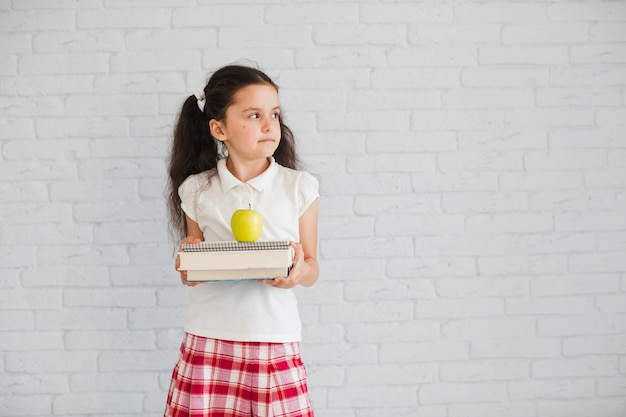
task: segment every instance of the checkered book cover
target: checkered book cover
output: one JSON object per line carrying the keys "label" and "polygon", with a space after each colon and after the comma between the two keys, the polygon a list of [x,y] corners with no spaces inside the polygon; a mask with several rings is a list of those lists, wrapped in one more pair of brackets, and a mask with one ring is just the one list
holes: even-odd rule
{"label": "checkered book cover", "polygon": [[212,241],[196,243],[182,243],[182,249],[185,252],[212,252],[239,251],[262,250],[285,250],[290,248],[289,240],[276,240],[272,241],[243,242],[231,241]]}

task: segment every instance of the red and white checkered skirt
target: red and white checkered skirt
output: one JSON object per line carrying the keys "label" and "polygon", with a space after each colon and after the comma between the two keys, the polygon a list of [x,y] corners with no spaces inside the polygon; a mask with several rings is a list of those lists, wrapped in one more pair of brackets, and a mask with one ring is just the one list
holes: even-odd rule
{"label": "red and white checkered skirt", "polygon": [[186,334],[180,349],[180,355],[174,369],[168,395],[164,417],[313,417],[306,381],[306,372],[300,357],[298,342],[288,343],[239,342],[212,339]]}

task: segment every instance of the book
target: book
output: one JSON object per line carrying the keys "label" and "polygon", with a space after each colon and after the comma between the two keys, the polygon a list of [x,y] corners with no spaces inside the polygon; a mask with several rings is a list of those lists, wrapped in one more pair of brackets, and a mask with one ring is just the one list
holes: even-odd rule
{"label": "book", "polygon": [[287,240],[278,241],[242,242],[202,242],[194,244],[184,243],[179,254],[179,270],[187,270],[187,280],[194,282],[229,280],[256,279],[272,279],[278,276],[287,276],[292,265],[294,253],[292,248]]}

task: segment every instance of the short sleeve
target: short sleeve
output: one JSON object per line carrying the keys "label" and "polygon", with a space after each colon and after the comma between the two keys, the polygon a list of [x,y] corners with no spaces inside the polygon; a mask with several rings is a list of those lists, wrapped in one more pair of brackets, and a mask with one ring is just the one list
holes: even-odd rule
{"label": "short sleeve", "polygon": [[319,182],[314,176],[307,172],[301,171],[300,175],[298,187],[299,195],[299,208],[298,217],[302,216],[309,207],[315,200],[319,198]]}
{"label": "short sleeve", "polygon": [[181,207],[185,213],[187,215],[193,220],[197,222],[197,218],[198,196],[200,188],[200,179],[198,175],[191,175],[178,187],[178,193],[181,200]]}

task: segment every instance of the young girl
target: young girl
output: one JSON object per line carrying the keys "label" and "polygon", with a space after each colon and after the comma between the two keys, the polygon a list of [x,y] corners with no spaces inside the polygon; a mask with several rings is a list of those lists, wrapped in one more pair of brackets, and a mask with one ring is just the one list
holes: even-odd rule
{"label": "young girl", "polygon": [[199,416],[313,416],[308,394],[305,369],[300,357],[301,326],[293,287],[297,285],[310,286],[316,282],[319,272],[317,260],[318,181],[308,173],[296,170],[297,160],[292,132],[283,122],[276,84],[260,70],[243,66],[226,66],[215,72],[202,92],[191,96],[184,102],[175,131],[169,166],[170,191],[169,206],[172,224],[184,242],[217,241],[234,240],[229,220],[234,210],[251,207],[263,216],[264,226],[260,240],[290,240],[294,250],[294,264],[288,276],[267,280],[222,281],[197,284],[187,283],[185,271],[181,272],[182,283],[190,287],[184,338],[171,380],[164,417]]}

